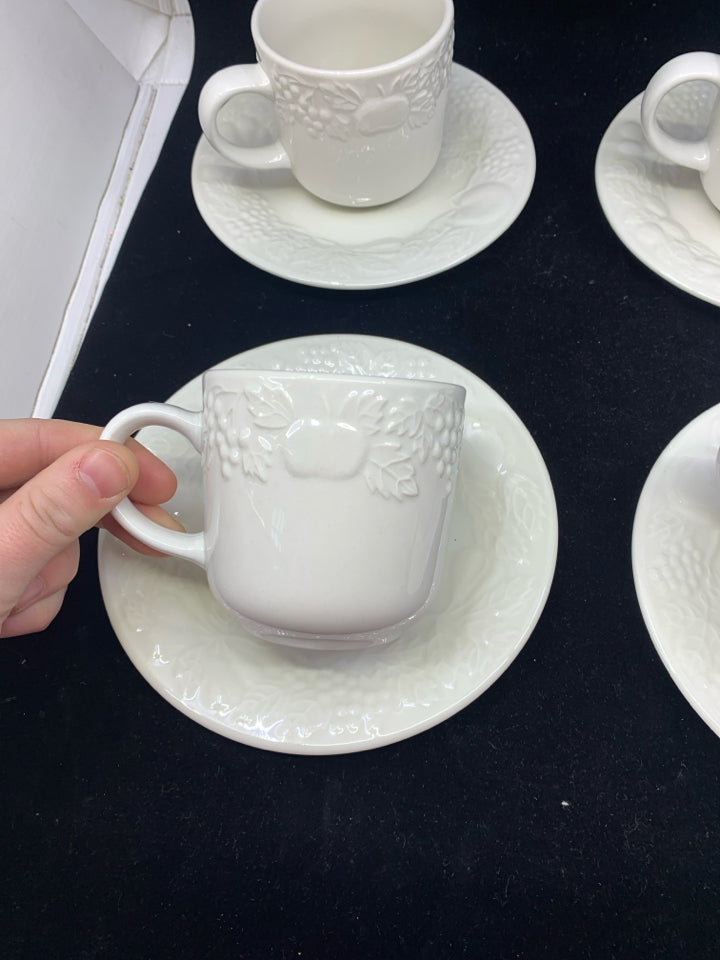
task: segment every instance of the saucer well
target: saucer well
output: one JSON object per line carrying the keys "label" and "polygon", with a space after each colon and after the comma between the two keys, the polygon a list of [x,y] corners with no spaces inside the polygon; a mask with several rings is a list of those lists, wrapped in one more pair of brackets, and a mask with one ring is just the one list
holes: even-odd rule
{"label": "saucer well", "polygon": [[[337,207],[309,195],[287,171],[253,171],[240,168],[222,158],[202,136],[192,162],[191,181],[197,208],[213,233],[237,255],[269,273],[308,285],[331,288],[368,289],[403,284],[445,271],[485,249],[515,221],[528,199],[535,177],[535,154],[532,138],[520,113],[500,90],[472,71],[454,63],[449,91],[444,144],[437,166],[423,184],[406,197],[385,206],[361,209]],[[239,112],[239,97],[227,103],[222,120],[226,136],[241,128],[244,143],[267,139],[273,121],[264,102],[257,102],[254,121]]]}
{"label": "saucer well", "polygon": [[[640,122],[641,93],[621,111],[610,125],[601,142],[596,158],[595,177],[598,196],[603,210],[612,228],[628,249],[650,269],[674,285],[703,300],[720,306],[720,213],[704,194],[698,172],[674,164],[660,156],[646,141]],[[694,81],[677,88],[665,97],[658,112],[658,119],[667,131],[689,141],[704,136],[716,93],[714,85],[701,81]]]}
{"label": "saucer well", "polygon": [[[518,654],[534,628],[547,599],[556,563],[558,525],[552,486],[542,458],[530,434],[515,413],[489,386],[455,362],[423,348],[394,340],[366,336],[315,335],[264,345],[224,361],[220,366],[331,372],[436,379],[461,384],[467,391],[463,450],[443,572],[434,599],[393,644],[354,652],[317,652],[279,646],[256,639],[212,597],[202,570],[185,561],[142,557],[102,531],[99,546],[99,571],[104,601],[112,626],[132,662],[154,689],[193,720],[231,739],[264,749],[297,754],[331,754],[367,750],[407,738],[438,724],[472,702],[498,678]],[[191,531],[202,528],[201,458],[180,435],[154,426],[141,431],[138,438],[175,469],[180,485],[170,507]],[[199,375],[176,392],[169,401],[196,410],[203,404]]]}
{"label": "saucer well", "polygon": [[640,496],[633,528],[632,555],[635,586],[645,622],[656,649],[674,681],[696,711],[716,733],[720,736],[720,484],[715,461],[720,442],[720,404],[697,417],[670,442],[650,472]]}

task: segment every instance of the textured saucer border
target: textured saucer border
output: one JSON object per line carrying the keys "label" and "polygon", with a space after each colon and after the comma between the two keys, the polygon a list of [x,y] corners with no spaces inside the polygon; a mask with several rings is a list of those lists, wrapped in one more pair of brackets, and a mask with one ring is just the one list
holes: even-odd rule
{"label": "textured saucer border", "polygon": [[[218,366],[309,370],[445,380],[467,387],[464,445],[444,569],[433,601],[392,645],[354,652],[320,653],[281,647],[253,638],[211,595],[203,571],[186,561],[141,557],[101,530],[98,559],[101,586],[108,615],[123,648],[139,672],[170,704],[196,722],[239,743],[273,751],[306,755],[339,754],[376,748],[421,733],[457,713],[484,692],[514,661],[530,636],[547,601],[555,569],[558,536],[557,513],[551,482],[541,455],[524,424],[495,391],[465,368],[427,349],[385,338],[356,335],[315,335],[264,345],[228,359]],[[177,470],[180,488],[170,507],[192,528],[199,528],[200,458],[178,434],[147,427],[138,437]],[[194,408],[201,406],[200,375],[176,392],[169,401]]]}
{"label": "textured saucer border", "polygon": [[[678,688],[699,716],[720,737],[720,517],[720,479],[717,474],[716,457],[720,444],[720,407],[719,403],[693,419],[667,445],[652,468],[642,489],[635,515],[632,538],[632,562],[636,593],[645,624],[658,655]],[[687,485],[692,476],[701,480],[695,491],[708,490],[713,502],[709,505]]]}
{"label": "textured saucer border", "polygon": [[444,272],[484,250],[513,224],[527,203],[535,178],[536,161],[532,136],[520,112],[502,92],[475,72],[454,62],[446,111],[446,136],[438,164],[425,182],[408,196],[383,207],[355,210],[332,206],[307,194],[288,172],[244,171],[220,157],[203,135],[197,144],[191,167],[191,186],[198,210],[213,234],[239,257],[273,275],[307,285],[336,289],[375,289],[408,283]]}
{"label": "textured saucer border", "polygon": [[[601,207],[610,226],[627,249],[654,273],[685,292],[714,305],[720,305],[720,244],[713,240],[720,236],[720,212],[714,208],[703,192],[697,171],[687,169],[662,159],[646,141],[640,122],[641,93],[620,111],[608,127],[598,148],[595,166],[595,185]],[[666,127],[678,126],[686,140],[702,134],[712,102],[707,83],[689,82],[669,93],[664,99],[659,114]]]}

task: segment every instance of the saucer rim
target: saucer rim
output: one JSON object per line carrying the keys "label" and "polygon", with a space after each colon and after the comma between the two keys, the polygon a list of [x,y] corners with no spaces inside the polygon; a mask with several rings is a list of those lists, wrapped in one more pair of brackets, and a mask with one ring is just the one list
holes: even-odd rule
{"label": "saucer rim", "polygon": [[[681,264],[677,264],[675,271],[662,268],[634,239],[632,232],[624,229],[622,223],[615,213],[610,195],[610,189],[604,179],[609,164],[604,154],[611,150],[610,142],[617,126],[621,123],[631,121],[640,122],[640,108],[644,94],[640,92],[622,107],[608,125],[599,144],[595,159],[594,176],[597,197],[604,215],[610,227],[629,252],[654,274],[684,292],[714,306],[720,306],[720,288],[717,293],[700,290],[689,281],[682,276]],[[698,191],[702,193],[702,188],[698,181]]]}
{"label": "saucer rim", "polygon": [[[443,376],[452,369],[477,385],[485,397],[494,398],[503,413],[521,429],[527,450],[533,455],[534,466],[543,483],[543,492],[548,516],[542,573],[542,587],[534,601],[534,606],[516,637],[504,652],[505,656],[467,693],[436,709],[430,706],[422,719],[408,722],[388,733],[374,734],[370,739],[337,741],[332,743],[306,743],[282,740],[266,740],[243,729],[230,728],[213,716],[206,716],[192,710],[157,680],[136,648],[127,645],[122,633],[122,622],[116,622],[113,608],[123,602],[114,593],[105,571],[103,558],[106,550],[114,550],[117,555],[126,549],[106,531],[100,531],[98,547],[98,566],[103,599],[110,622],[123,650],[145,681],[168,702],[191,720],[220,735],[245,745],[274,752],[298,755],[337,755],[366,751],[402,741],[430,729],[461,711],[485,692],[508,668],[518,656],[532,634],[545,608],[551,590],[557,563],[558,541],[558,516],[553,486],[546,464],[534,439],[521,419],[504,399],[476,374],[449,358],[422,346],[390,338],[358,334],[319,334],[291,338],[251,348],[217,363],[213,367],[229,365],[256,352],[274,347],[285,348],[290,344],[331,342],[345,339],[388,348],[409,348],[418,355],[441,361]],[[167,399],[172,403],[179,393],[203,377],[201,373],[181,386]]]}
{"label": "saucer rim", "polygon": [[663,640],[663,632],[657,623],[656,606],[643,573],[646,530],[650,518],[651,502],[656,493],[661,478],[667,475],[674,458],[689,438],[702,437],[709,421],[720,414],[720,402],[696,416],[677,432],[665,446],[651,468],[641,490],[634,516],[631,541],[631,556],[634,586],[641,613],[648,633],[660,660],[678,689],[696,713],[716,735],[720,737],[720,703],[715,711],[707,706],[698,695],[696,689],[679,669],[671,651]]}
{"label": "saucer rim", "polygon": [[[514,200],[507,213],[492,229],[480,232],[479,240],[442,263],[417,272],[408,271],[376,282],[368,281],[347,282],[299,275],[276,265],[251,251],[239,252],[239,245],[224,235],[217,225],[201,194],[197,168],[202,152],[209,151],[222,160],[204,135],[200,136],[193,152],[190,177],[192,195],[199,213],[211,233],[232,253],[258,269],[285,280],[316,288],[339,290],[361,290],[386,289],[411,283],[439,275],[469,260],[489,247],[513,225],[523,212],[531,195],[536,178],[537,162],[534,140],[527,123],[518,108],[500,89],[474,70],[452,61],[451,83],[463,74],[483,87],[490,94],[506,104],[518,126],[528,152],[523,188],[513,192]],[[349,244],[343,248],[351,252],[359,247]],[[339,217],[347,212],[339,207]],[[298,183],[295,188],[298,192],[303,189]]]}

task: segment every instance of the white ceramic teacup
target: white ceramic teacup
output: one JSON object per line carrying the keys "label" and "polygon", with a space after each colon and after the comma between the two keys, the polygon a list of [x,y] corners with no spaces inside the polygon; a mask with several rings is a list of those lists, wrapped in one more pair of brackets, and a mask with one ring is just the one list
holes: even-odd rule
{"label": "white ceramic teacup", "polygon": [[438,575],[461,449],[465,388],[432,381],[267,371],[214,369],[203,378],[203,411],[194,412],[163,403],[138,404],[116,415],[105,428],[103,438],[123,441],[141,427],[153,424],[179,430],[203,456],[204,532],[173,532],[149,520],[126,499],[113,513],[122,526],[148,545],[204,566],[212,592],[258,636],[282,643],[318,649],[341,649],[390,642],[429,600]]}
{"label": "white ceramic teacup", "polygon": [[690,81],[702,80],[711,82],[720,88],[720,55],[707,52],[691,52],[674,58],[659,69],[650,82],[643,96],[641,112],[642,126],[647,139],[658,153],[676,163],[699,171],[702,185],[708,197],[715,206],[720,208],[720,95],[716,99],[710,119],[706,136],[699,140],[682,140],[670,135],[658,124],[657,111],[663,97],[680,84]]}
{"label": "white ceramic teacup", "polygon": [[[437,162],[442,143],[444,115],[453,54],[453,3],[449,0],[257,0],[250,23],[259,63],[230,66],[210,77],[199,99],[199,117],[204,133],[218,152],[240,166],[261,169],[290,168],[301,185],[318,197],[336,204],[363,207],[386,203],[407,194],[425,180]],[[226,138],[218,128],[218,114],[231,97],[244,93],[260,94],[273,100],[280,139],[262,146],[241,146]]]}

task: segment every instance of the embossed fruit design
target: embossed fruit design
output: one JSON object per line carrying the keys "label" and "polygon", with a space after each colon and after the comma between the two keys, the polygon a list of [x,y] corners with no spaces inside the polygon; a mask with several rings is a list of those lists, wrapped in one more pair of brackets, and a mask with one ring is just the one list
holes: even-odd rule
{"label": "embossed fruit design", "polygon": [[318,418],[313,417],[294,422],[281,442],[286,465],[290,473],[299,477],[323,477],[329,479],[346,479],[358,473],[364,464],[368,450],[368,441],[353,425],[326,417]]}
{"label": "embossed fruit design", "polygon": [[371,136],[399,129],[406,125],[415,128],[425,125],[435,113],[437,100],[447,86],[452,62],[453,38],[450,34],[441,47],[416,66],[395,74],[386,81],[379,80],[370,87],[366,84],[326,79],[319,82],[313,77],[285,71],[274,72],[273,82],[276,92],[276,107],[283,121],[290,125],[300,125],[310,137],[321,140],[327,137],[345,142],[355,135]]}
{"label": "embossed fruit design", "polygon": [[292,476],[342,481],[362,475],[370,492],[398,502],[418,495],[418,468],[432,460],[435,472],[450,493],[456,468],[464,410],[441,392],[428,393],[420,403],[415,396],[401,396],[389,403],[384,390],[373,385],[345,391],[331,390],[295,391],[279,377],[259,377],[245,387],[244,402],[238,403],[234,394],[212,390],[205,400],[208,423],[208,456],[218,457],[223,475],[228,477],[236,465],[248,476],[265,483],[273,463],[279,458]]}
{"label": "embossed fruit design", "polygon": [[434,409],[432,416],[432,424],[435,434],[430,452],[436,463],[436,471],[439,476],[451,479],[457,460],[458,441],[461,434],[463,417],[460,410],[448,404],[441,409]]}
{"label": "embossed fruit design", "polygon": [[396,95],[383,98],[370,98],[360,105],[356,113],[357,128],[360,133],[370,135],[392,131],[401,127],[408,119],[410,112],[410,106],[407,98],[403,95]]}

